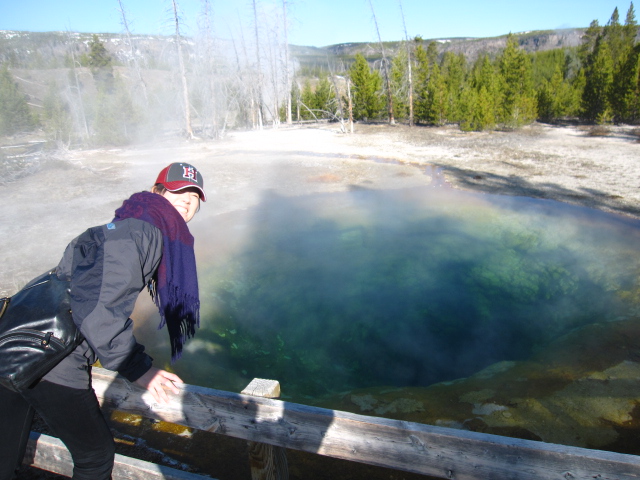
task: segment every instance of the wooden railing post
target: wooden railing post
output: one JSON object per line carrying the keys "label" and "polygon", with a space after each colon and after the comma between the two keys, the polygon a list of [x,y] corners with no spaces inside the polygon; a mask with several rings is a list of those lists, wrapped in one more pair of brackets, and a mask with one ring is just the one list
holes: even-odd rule
{"label": "wooden railing post", "polygon": [[[289,476],[285,448],[257,442],[249,441],[249,458],[252,480],[288,480]],[[254,378],[241,393],[242,394],[266,398],[280,398],[280,386],[279,381]]]}

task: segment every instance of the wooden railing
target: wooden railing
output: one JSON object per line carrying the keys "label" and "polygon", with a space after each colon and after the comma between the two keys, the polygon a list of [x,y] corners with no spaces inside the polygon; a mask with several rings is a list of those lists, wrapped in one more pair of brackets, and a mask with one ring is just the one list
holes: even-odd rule
{"label": "wooden railing", "polygon": [[[25,463],[34,467],[69,477],[73,474],[73,465],[71,456],[65,446],[59,439],[45,435],[32,432],[25,457]],[[139,460],[116,454],[115,463],[112,478],[114,480],[210,480],[211,478]]]}
{"label": "wooden railing", "polygon": [[[255,381],[240,394],[187,385],[181,386],[180,394],[174,396],[169,404],[156,404],[149,393],[106,370],[94,369],[93,386],[102,403],[119,410],[192,428],[226,435],[256,443],[252,452],[260,452],[260,445],[266,446],[267,459],[256,463],[258,470],[252,470],[253,478],[286,478],[286,459],[282,463],[282,449],[293,449],[378,466],[442,478],[468,480],[507,480],[640,479],[640,457],[624,454],[564,446],[375,417],[313,407],[266,398],[260,381]],[[182,477],[130,476],[125,478],[188,478]]]}

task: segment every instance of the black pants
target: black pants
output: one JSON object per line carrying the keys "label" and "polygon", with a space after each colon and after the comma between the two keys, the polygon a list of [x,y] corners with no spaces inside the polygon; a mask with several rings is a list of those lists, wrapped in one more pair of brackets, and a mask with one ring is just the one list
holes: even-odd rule
{"label": "black pants", "polygon": [[33,388],[20,393],[13,392],[0,386],[0,480],[12,480],[15,471],[21,464],[28,440],[35,410],[48,425],[51,430],[66,446],[70,452],[74,461],[73,480],[110,480],[113,465],[115,449],[113,437],[101,411],[93,389],[84,390],[71,388],[49,382],[42,381]]}

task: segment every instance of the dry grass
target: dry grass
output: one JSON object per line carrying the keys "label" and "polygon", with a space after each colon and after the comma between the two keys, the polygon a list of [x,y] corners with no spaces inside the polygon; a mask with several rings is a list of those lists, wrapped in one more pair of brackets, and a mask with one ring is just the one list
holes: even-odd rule
{"label": "dry grass", "polygon": [[588,136],[593,137],[605,137],[610,135],[612,130],[608,127],[603,125],[595,125],[597,126],[590,127],[587,133]]}

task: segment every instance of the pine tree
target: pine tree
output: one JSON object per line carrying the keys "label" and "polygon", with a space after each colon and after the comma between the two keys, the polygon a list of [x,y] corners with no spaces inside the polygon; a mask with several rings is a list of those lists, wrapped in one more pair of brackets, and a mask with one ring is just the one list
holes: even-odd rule
{"label": "pine tree", "polygon": [[382,79],[378,72],[371,70],[366,60],[362,54],[358,53],[356,55],[354,64],[350,67],[349,72],[352,86],[353,108],[353,116],[355,120],[373,120],[379,117],[382,109],[384,105],[380,95],[380,91],[382,86]]}
{"label": "pine tree", "polygon": [[414,115],[416,123],[426,122],[427,115],[426,114],[427,109],[428,87],[431,69],[427,55],[427,51],[420,45],[418,45],[415,51],[415,61],[416,67],[414,70],[415,74],[414,79]]}
{"label": "pine tree", "polygon": [[597,20],[593,20],[583,36],[581,45],[578,48],[578,55],[580,60],[583,65],[587,65],[588,59],[592,54],[596,44],[597,40],[602,34],[602,28]]}
{"label": "pine tree", "polygon": [[68,147],[72,140],[73,128],[72,120],[67,105],[62,101],[62,97],[55,83],[50,83],[47,94],[43,101],[44,113],[43,112],[44,127],[51,141],[57,144],[61,144]]}
{"label": "pine tree", "polygon": [[617,61],[612,53],[612,59],[614,71],[613,76],[613,80],[609,94],[609,102],[612,108],[613,117],[616,122],[631,122],[637,119],[634,107],[638,80],[638,51],[634,48],[635,42],[635,36],[637,32],[637,26],[633,4],[632,2],[626,16],[625,25],[620,28],[620,50]]}
{"label": "pine tree", "polygon": [[640,119],[640,43],[635,48],[631,49],[626,55],[625,61],[619,67],[614,74],[609,97],[613,115],[616,122],[634,123]]}
{"label": "pine tree", "polygon": [[428,44],[426,54],[429,64],[434,65],[438,62],[438,45],[436,42],[432,41]]}
{"label": "pine tree", "polygon": [[25,131],[30,131],[37,125],[37,120],[31,113],[28,106],[26,96],[20,92],[18,86],[10,72],[6,64],[0,68],[0,135],[9,135]]}
{"label": "pine tree", "polygon": [[532,61],[532,82],[534,89],[538,89],[545,81],[550,81],[558,68],[564,69],[566,62],[566,55],[563,49],[558,48],[550,50],[536,52],[531,55]]}
{"label": "pine tree", "polygon": [[[300,121],[302,119],[301,114],[301,108],[300,104],[301,98],[301,93],[300,88],[297,81],[295,79],[292,81],[291,92],[290,91],[292,110],[293,108],[292,115],[296,121]],[[282,113],[286,116],[286,111]]]}
{"label": "pine tree", "polygon": [[449,108],[447,87],[444,77],[441,73],[440,66],[436,62],[432,67],[430,77],[427,88],[427,93],[425,113],[425,120],[429,123],[436,125],[444,125],[447,121],[447,113]]}
{"label": "pine tree", "polygon": [[335,115],[335,111],[332,107],[334,97],[331,89],[331,85],[327,77],[322,77],[319,82],[314,93],[313,108],[318,111],[317,116],[324,118],[329,118]]}
{"label": "pine tree", "polygon": [[575,95],[573,91],[572,82],[575,77],[575,65],[576,57],[574,52],[558,49],[545,52],[539,52],[534,55],[534,81],[537,94],[537,104],[538,118],[545,122],[553,122],[564,117],[576,115],[578,108],[574,99]]}
{"label": "pine tree", "polygon": [[496,125],[495,108],[495,96],[482,84],[478,93],[477,107],[474,120],[477,130],[489,130],[494,129]]}
{"label": "pine tree", "polygon": [[300,109],[300,114],[301,118],[305,120],[316,119],[316,114],[313,112],[315,101],[314,91],[313,91],[310,80],[306,79],[303,85],[302,91],[300,97],[301,108]]}
{"label": "pine tree", "polygon": [[87,63],[97,84],[97,88],[105,88],[108,92],[113,86],[113,75],[112,58],[109,54],[104,45],[96,34],[94,34],[89,45],[90,49]]}
{"label": "pine tree", "polygon": [[394,119],[403,119],[407,118],[409,114],[408,95],[408,86],[407,49],[400,49],[392,61],[391,78],[391,82],[393,98]]}
{"label": "pine tree", "polygon": [[564,51],[565,57],[563,66],[564,78],[570,83],[574,81],[582,67],[581,63],[579,58],[577,49],[568,49]]}
{"label": "pine tree", "polygon": [[499,60],[499,69],[502,83],[503,99],[500,119],[505,125],[511,127],[517,127],[533,121],[536,117],[535,107],[536,103],[535,94],[532,87],[532,70],[530,57],[523,51],[519,49],[516,37],[510,33],[507,39],[507,44]]}
{"label": "pine tree", "polygon": [[456,123],[461,121],[460,98],[466,82],[466,60],[463,54],[454,54],[450,52],[446,52],[442,61],[442,74],[444,78],[447,98],[447,106],[446,115],[447,121]]}
{"label": "pine tree", "polygon": [[640,119],[640,45],[637,45],[633,55],[636,59],[635,64],[635,70],[634,77],[632,80],[629,94],[628,111],[628,121],[630,122],[637,123]]}
{"label": "pine tree", "polygon": [[482,110],[479,114],[482,118],[483,129],[490,129],[495,127],[498,115],[498,107],[501,103],[502,94],[500,90],[500,84],[494,63],[490,59],[486,54],[477,60],[472,71],[472,76],[471,83],[473,87],[478,93],[478,105]]}
{"label": "pine tree", "polygon": [[625,50],[624,39],[625,41],[624,29],[619,20],[619,13],[617,7],[616,7],[608,23],[603,29],[603,36],[606,40],[609,46],[609,47],[614,69],[616,68],[621,61]]}
{"label": "pine tree", "polygon": [[538,118],[544,122],[553,122],[565,115],[560,98],[560,91],[563,82],[561,70],[557,67],[556,71],[550,81],[545,79],[538,90],[537,103]]}
{"label": "pine tree", "polygon": [[459,102],[459,109],[460,115],[459,126],[462,131],[482,130],[476,124],[474,116],[478,109],[478,96],[477,91],[473,88],[466,86],[460,95]]}
{"label": "pine tree", "polygon": [[635,42],[635,39],[638,33],[638,24],[637,24],[633,2],[631,2],[625,18],[624,31],[625,44],[633,46]]}
{"label": "pine tree", "polygon": [[586,73],[584,67],[578,71],[576,76],[571,83],[571,93],[570,108],[567,115],[578,117],[582,117],[582,100],[586,84]]}
{"label": "pine tree", "polygon": [[446,119],[444,110],[446,97],[444,81],[442,77],[438,63],[438,55],[436,42],[430,42],[426,50],[419,44],[415,52],[415,59],[416,63],[414,87],[415,98],[414,102],[415,108],[414,114],[416,122],[421,123],[444,124]]}
{"label": "pine tree", "polygon": [[132,99],[120,78],[115,78],[113,84],[113,88],[109,91],[103,88],[99,90],[95,105],[95,111],[92,124],[94,135],[92,140],[95,145],[127,145],[137,138],[140,126],[143,122],[140,112],[134,107]]}
{"label": "pine tree", "polygon": [[612,111],[609,101],[613,80],[613,62],[608,42],[603,38],[599,38],[593,52],[589,58],[588,64],[585,73],[586,82],[582,98],[582,117],[589,122],[595,122],[600,124],[609,122],[612,118]]}
{"label": "pine tree", "polygon": [[460,95],[460,108],[461,114],[460,129],[463,131],[478,131],[489,130],[495,128],[495,119],[491,97],[487,90],[483,85],[478,91],[470,85],[466,85]]}

